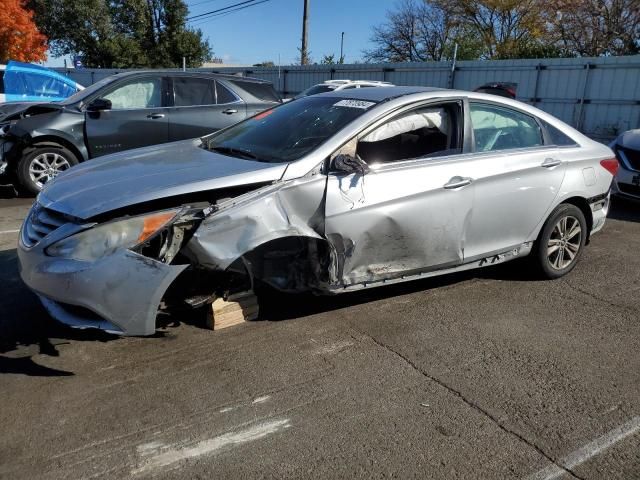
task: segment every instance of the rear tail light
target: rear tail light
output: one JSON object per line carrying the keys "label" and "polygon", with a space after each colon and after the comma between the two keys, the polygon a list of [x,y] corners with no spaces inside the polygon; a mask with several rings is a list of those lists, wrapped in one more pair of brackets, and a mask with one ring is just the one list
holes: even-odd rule
{"label": "rear tail light", "polygon": [[619,168],[619,164],[617,159],[615,158],[611,158],[609,159],[605,159],[600,161],[601,166],[604,168],[614,176],[616,175]]}

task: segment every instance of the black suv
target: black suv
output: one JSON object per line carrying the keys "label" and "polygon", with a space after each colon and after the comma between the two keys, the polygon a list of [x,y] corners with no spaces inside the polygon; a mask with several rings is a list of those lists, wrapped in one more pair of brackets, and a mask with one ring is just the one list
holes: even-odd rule
{"label": "black suv", "polygon": [[280,98],[270,83],[252,78],[205,73],[148,71],[117,74],[104,79],[60,102],[50,103],[5,104],[0,106],[0,172],[10,174],[20,190],[30,193],[38,193],[46,182],[61,172],[82,161],[123,150],[198,137],[231,125],[281,102]]}

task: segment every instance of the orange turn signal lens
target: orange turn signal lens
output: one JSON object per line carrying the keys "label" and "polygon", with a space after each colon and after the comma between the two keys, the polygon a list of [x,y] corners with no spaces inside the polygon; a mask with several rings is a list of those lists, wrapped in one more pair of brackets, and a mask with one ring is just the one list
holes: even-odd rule
{"label": "orange turn signal lens", "polygon": [[175,217],[176,212],[164,212],[153,215],[145,217],[143,221],[143,228],[138,238],[138,242],[143,242],[155,233],[162,227]]}

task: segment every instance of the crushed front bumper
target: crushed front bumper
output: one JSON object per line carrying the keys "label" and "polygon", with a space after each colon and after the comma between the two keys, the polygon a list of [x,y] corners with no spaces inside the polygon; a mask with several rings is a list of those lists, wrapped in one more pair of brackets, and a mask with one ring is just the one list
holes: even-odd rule
{"label": "crushed front bumper", "polygon": [[48,256],[44,249],[62,237],[63,233],[56,231],[32,247],[27,247],[23,241],[21,232],[18,250],[21,277],[28,287],[37,293],[48,312],[57,320],[75,328],[96,328],[124,335],[149,335],[155,332],[157,310],[164,294],[175,278],[185,269],[186,265],[174,266],[165,264],[124,249],[93,262],[87,262]]}

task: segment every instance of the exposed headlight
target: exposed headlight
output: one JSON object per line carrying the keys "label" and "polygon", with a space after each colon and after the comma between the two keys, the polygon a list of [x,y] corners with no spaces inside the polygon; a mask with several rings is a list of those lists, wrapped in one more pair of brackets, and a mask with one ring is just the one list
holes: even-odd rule
{"label": "exposed headlight", "polygon": [[46,249],[47,255],[86,261],[93,261],[115,252],[118,248],[132,248],[147,240],[162,229],[176,217],[180,209],[175,209],[130,218],[100,225],[71,236],[53,244]]}

